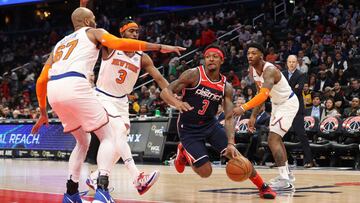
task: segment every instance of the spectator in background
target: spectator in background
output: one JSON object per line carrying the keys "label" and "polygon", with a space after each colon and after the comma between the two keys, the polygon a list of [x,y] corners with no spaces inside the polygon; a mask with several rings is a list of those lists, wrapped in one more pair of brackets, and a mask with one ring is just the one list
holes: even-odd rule
{"label": "spectator in background", "polygon": [[274,47],[270,47],[269,50],[269,54],[266,55],[265,60],[267,61],[276,64],[274,63],[278,60],[278,56],[275,52]]}
{"label": "spectator in background", "polygon": [[160,90],[157,89],[155,92],[155,97],[152,101],[150,105],[150,109],[153,111],[156,110],[160,110],[161,113],[165,113],[166,111],[167,104],[161,99],[160,94]]}
{"label": "spectator in background", "polygon": [[245,88],[245,92],[244,93],[245,97],[245,101],[247,102],[249,101],[255,96],[254,91],[252,87],[249,86]]}
{"label": "spectator in background", "polygon": [[143,117],[151,116],[150,115],[150,113],[149,113],[147,105],[142,105],[141,104],[140,109],[138,113],[138,116]]}
{"label": "spectator in background", "polygon": [[335,117],[340,116],[340,114],[335,107],[335,102],[333,98],[327,98],[325,102],[325,108],[323,112],[321,118],[322,116],[322,120],[321,121],[329,117]]}
{"label": "spectator in background", "polygon": [[12,119],[13,117],[12,113],[11,113],[9,108],[8,107],[4,107],[2,110],[2,117],[5,119]]}
{"label": "spectator in background", "polygon": [[297,59],[298,61],[296,68],[298,70],[303,74],[307,74],[308,72],[308,68],[307,64],[305,64],[303,59],[299,58]]}
{"label": "spectator in background", "polygon": [[[150,91],[148,90],[144,92],[142,96],[139,105],[140,103],[140,106],[146,105],[147,109],[148,110],[152,101],[152,99],[150,97]],[[141,112],[141,109],[140,110]]]}
{"label": "spectator in background", "polygon": [[345,75],[344,72],[344,70],[342,69],[338,69],[336,73],[334,75],[333,80],[337,81],[335,80],[337,80],[341,86],[347,86],[348,84],[348,80]]}
{"label": "spectator in background", "polygon": [[319,120],[319,121],[323,120],[323,116],[324,108],[319,104],[321,104],[320,95],[316,93],[313,95],[312,102],[312,107],[306,108],[305,111],[305,116],[311,116]]}
{"label": "spectator in background", "polygon": [[349,107],[344,110],[343,117],[346,118],[352,116],[360,116],[360,108],[359,99],[358,97],[354,97],[351,102],[351,107]]}
{"label": "spectator in background", "polygon": [[309,84],[307,83],[305,83],[303,89],[302,93],[302,97],[304,101],[304,107],[305,109],[311,107],[312,105],[312,92],[309,88]]}
{"label": "spectator in background", "polygon": [[351,85],[348,89],[346,94],[346,98],[349,102],[350,101],[354,98],[356,98],[354,97],[360,98],[360,89],[359,80],[357,79],[352,79],[351,81]]}
{"label": "spectator in background", "polygon": [[339,69],[343,69],[345,72],[348,68],[348,64],[346,60],[342,58],[341,53],[337,52],[335,56],[335,60],[332,64],[330,68],[330,70],[332,73],[336,73]]}
{"label": "spectator in background", "polygon": [[207,24],[207,26],[206,24],[201,32],[201,36],[200,39],[197,40],[197,44],[195,44],[199,47],[200,46],[206,46],[210,44],[214,41],[216,40],[216,36],[214,31],[209,28],[209,24]]}
{"label": "spectator in background", "polygon": [[324,71],[319,71],[319,79],[316,83],[314,89],[314,91],[318,92],[322,92],[324,91],[326,87],[330,87],[332,86],[332,82],[327,76],[326,72]]}
{"label": "spectator in background", "polygon": [[234,88],[237,88],[241,86],[241,85],[240,81],[238,77],[233,70],[231,70],[228,75],[227,78],[228,82],[230,82]]}

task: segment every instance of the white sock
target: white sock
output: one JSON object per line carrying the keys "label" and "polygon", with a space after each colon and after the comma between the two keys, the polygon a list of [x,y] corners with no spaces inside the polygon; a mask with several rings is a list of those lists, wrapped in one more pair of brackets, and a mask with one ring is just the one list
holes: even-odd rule
{"label": "white sock", "polygon": [[129,172],[132,177],[133,180],[136,180],[140,173],[140,172],[136,166],[134,161],[133,158],[129,158],[125,160],[124,159],[124,164],[126,168],[127,168]]}
{"label": "white sock", "polygon": [[278,167],[278,168],[280,176],[282,179],[286,179],[289,180],[289,178],[287,166],[282,166]]}
{"label": "white sock", "polygon": [[286,161],[285,164],[286,169],[288,174],[290,174],[290,169],[288,163],[288,161]]}

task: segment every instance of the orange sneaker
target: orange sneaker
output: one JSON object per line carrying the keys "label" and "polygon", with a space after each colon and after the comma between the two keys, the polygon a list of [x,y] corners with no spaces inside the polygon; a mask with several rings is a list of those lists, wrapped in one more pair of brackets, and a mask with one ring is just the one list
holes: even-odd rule
{"label": "orange sneaker", "polygon": [[259,194],[261,198],[266,199],[275,199],[275,198],[277,194],[275,191],[273,191],[271,187],[265,183],[261,186],[263,187],[259,190],[260,194]]}
{"label": "orange sneaker", "polygon": [[174,162],[175,170],[176,168],[177,172],[182,173],[185,169],[185,165],[186,167],[187,162],[186,158],[183,153],[184,153],[184,149],[181,143],[179,143],[177,149],[177,154],[176,158]]}

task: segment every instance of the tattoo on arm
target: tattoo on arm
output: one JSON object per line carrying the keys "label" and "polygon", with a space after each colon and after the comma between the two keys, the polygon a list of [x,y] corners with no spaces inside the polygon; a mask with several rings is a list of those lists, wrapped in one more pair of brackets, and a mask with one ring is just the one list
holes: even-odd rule
{"label": "tattoo on arm", "polygon": [[198,82],[199,77],[199,73],[197,69],[189,69],[182,73],[179,78],[171,83],[170,84],[168,87],[168,89],[174,93],[178,93],[182,91],[182,89],[186,88],[187,87],[191,87]]}

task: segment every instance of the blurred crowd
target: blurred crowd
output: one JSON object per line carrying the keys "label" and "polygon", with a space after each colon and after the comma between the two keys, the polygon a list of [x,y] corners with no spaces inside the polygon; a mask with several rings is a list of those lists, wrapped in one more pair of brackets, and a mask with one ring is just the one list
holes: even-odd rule
{"label": "blurred crowd", "polygon": [[[249,67],[247,61],[247,44],[251,42],[261,43],[266,48],[265,60],[274,63],[281,70],[286,69],[286,60],[289,55],[296,55],[298,59],[298,69],[306,75],[307,79],[303,92],[306,108],[311,109],[318,106],[325,109],[323,117],[334,114],[343,116],[353,114],[359,115],[359,100],[360,38],[360,13],[358,1],[352,4],[334,0],[309,0],[297,2],[288,6],[287,14],[281,16],[275,21],[273,13],[276,2],[272,1],[266,1],[257,12],[264,12],[264,17],[257,20],[254,26],[245,6],[241,4],[230,8],[226,7],[211,11],[204,11],[188,16],[169,14],[163,17],[147,19],[141,18],[134,18],[141,26],[140,38],[152,42],[183,46],[191,50],[203,47],[213,42],[220,36],[232,30],[237,30],[229,34],[230,38],[223,38],[217,41],[226,52],[226,60],[221,70],[234,87],[234,102],[245,102],[251,99],[256,93],[255,87],[248,73]],[[48,35],[30,34],[13,36],[0,34],[0,42],[2,50],[0,61],[3,75],[0,79],[1,118],[5,119],[14,118],[37,118],[38,114],[35,90],[35,81],[41,70],[42,56],[50,51],[53,45],[63,36],[71,31],[68,26],[61,29],[53,29],[45,23],[44,28],[48,30]],[[168,107],[160,98],[160,89],[155,83],[151,83],[138,89],[129,95],[130,103],[130,113],[136,115],[154,115],[155,110],[159,110],[163,116],[169,113]],[[184,70],[195,67],[204,62],[200,51],[195,53],[189,58],[180,58],[174,55],[166,55],[155,52],[149,53],[156,66],[164,65],[163,73],[170,82],[176,79]],[[119,19],[113,19],[99,12],[98,17],[98,26],[110,30],[113,34],[117,34]],[[26,63],[25,67],[14,71],[11,69]],[[148,76],[140,79],[139,84],[150,79]],[[50,111],[51,118],[57,116]]]}

